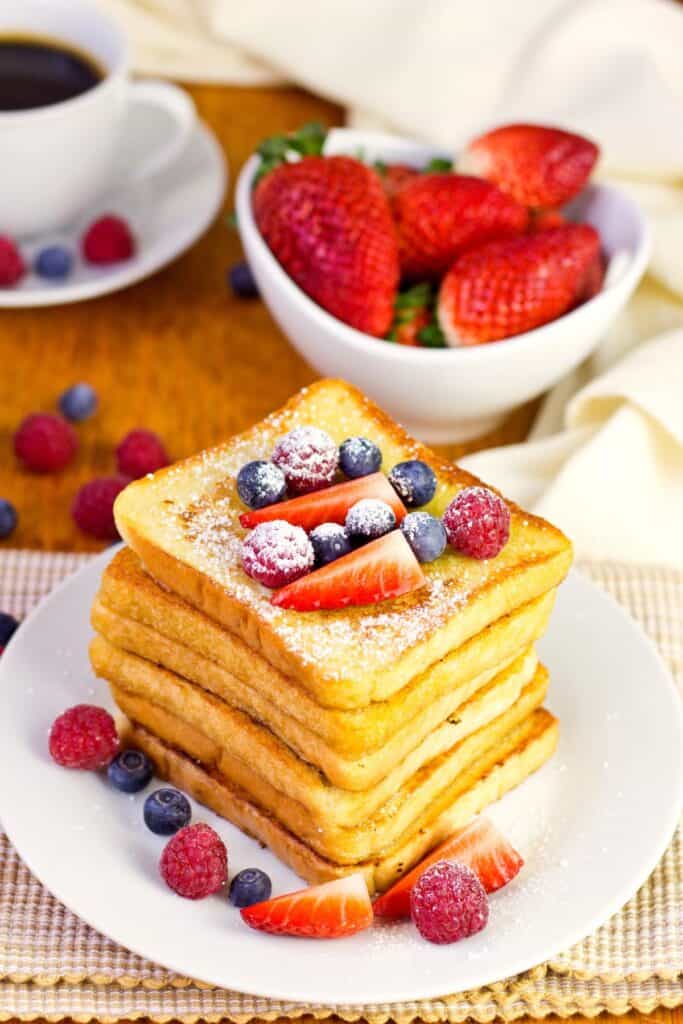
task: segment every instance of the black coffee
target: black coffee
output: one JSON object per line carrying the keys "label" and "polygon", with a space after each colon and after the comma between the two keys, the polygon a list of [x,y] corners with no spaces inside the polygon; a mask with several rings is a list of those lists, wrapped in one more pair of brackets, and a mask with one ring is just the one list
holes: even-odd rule
{"label": "black coffee", "polygon": [[60,41],[26,36],[0,36],[0,111],[27,110],[51,105],[76,97],[97,85],[103,77],[103,72],[94,59],[75,49],[71,49]]}

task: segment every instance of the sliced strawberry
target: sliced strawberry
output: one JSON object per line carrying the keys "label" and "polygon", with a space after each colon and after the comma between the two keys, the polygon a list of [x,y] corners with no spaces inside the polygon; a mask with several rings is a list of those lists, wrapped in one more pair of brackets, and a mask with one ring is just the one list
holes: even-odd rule
{"label": "sliced strawberry", "polygon": [[313,938],[334,938],[351,935],[368,928],[373,920],[373,912],[366,884],[361,874],[355,874],[337,880],[252,905],[241,910],[242,919],[252,928],[270,933]]}
{"label": "sliced strawberry", "polygon": [[240,516],[240,522],[243,527],[250,529],[261,523],[276,520],[284,520],[309,532],[323,523],[337,523],[343,525],[348,511],[357,501],[367,498],[379,499],[390,505],[400,523],[406,514],[406,510],[384,473],[378,472],[257,510],[244,513]]}
{"label": "sliced strawberry", "polygon": [[302,611],[339,608],[372,604],[405,594],[420,587],[427,582],[420,565],[400,530],[395,530],[277,591],[271,600],[275,606]]}
{"label": "sliced strawberry", "polygon": [[503,887],[517,875],[524,863],[522,858],[488,819],[483,817],[476,817],[472,822],[458,831],[433,851],[411,871],[405,875],[390,889],[375,902],[373,908],[375,916],[394,919],[410,916],[410,893],[418,878],[434,863],[444,860],[461,863],[471,868],[479,878],[487,893],[492,893]]}

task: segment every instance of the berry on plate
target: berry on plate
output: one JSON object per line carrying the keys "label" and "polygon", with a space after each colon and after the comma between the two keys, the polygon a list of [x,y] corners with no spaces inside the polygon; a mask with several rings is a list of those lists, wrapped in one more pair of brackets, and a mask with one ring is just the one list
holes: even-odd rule
{"label": "berry on plate", "polygon": [[468,174],[473,174],[493,182],[523,205],[530,207],[551,207],[563,205],[579,193],[588,180],[599,154],[599,149],[593,142],[581,136],[556,128],[533,124],[508,124],[493,130],[469,143],[458,162],[459,169]]}
{"label": "berry on plate", "polygon": [[431,174],[419,176],[399,191],[393,202],[393,211],[399,237],[399,251],[402,275],[413,280],[439,280],[463,251],[481,243],[522,233],[527,228],[528,214],[526,208],[494,185],[478,178],[455,174]]}
{"label": "berry on plate", "polygon": [[108,767],[108,779],[115,788],[126,793],[135,793],[143,789],[151,780],[153,773],[153,765],[147,755],[137,749],[127,749],[117,754]]}
{"label": "berry on plate", "polygon": [[421,935],[427,940],[436,944],[452,943],[475,934],[482,930],[488,922],[489,911],[487,895],[475,873],[467,865],[446,861],[438,861],[425,871],[416,882],[410,893],[411,917]]}
{"label": "berry on plate", "polygon": [[352,545],[347,530],[342,526],[336,523],[324,523],[311,531],[309,538],[314,550],[316,567],[322,566],[330,563],[345,555],[349,554],[352,550]]}
{"label": "berry on plate", "polygon": [[272,888],[271,880],[265,872],[256,868],[246,868],[235,875],[230,884],[229,893],[229,900],[236,908],[242,908],[266,901],[270,899]]}
{"label": "berry on plate", "polygon": [[372,498],[362,499],[352,506],[347,514],[345,522],[346,529],[353,543],[362,543],[379,538],[394,529],[396,525],[396,517],[392,508],[386,503],[380,500]]}
{"label": "berry on plate", "polygon": [[433,561],[441,555],[445,549],[447,542],[447,536],[442,521],[424,511],[409,512],[401,524],[401,530],[419,562],[426,563]]}
{"label": "berry on plate", "polygon": [[424,585],[426,580],[418,562],[401,532],[396,529],[280,590],[273,596],[272,603],[279,607],[301,611],[321,609],[338,609],[350,606],[362,606],[401,596]]}
{"label": "berry on plate", "polygon": [[0,648],[5,648],[16,631],[19,627],[19,623],[15,617],[8,613],[0,611]]}
{"label": "berry on plate", "polygon": [[363,477],[378,472],[381,466],[382,458],[381,450],[374,442],[364,437],[357,436],[348,438],[339,446],[339,468],[348,478],[353,479]]}
{"label": "berry on plate", "polygon": [[389,474],[389,481],[405,505],[409,508],[415,508],[423,506],[431,501],[436,491],[437,479],[431,467],[421,460],[412,459],[396,464]]}
{"label": "berry on plate", "polygon": [[368,928],[373,920],[373,912],[365,881],[359,873],[343,878],[252,905],[241,910],[242,919],[252,928],[274,934],[313,938],[336,938],[354,934]]}
{"label": "berry on plate", "polygon": [[457,551],[470,557],[482,560],[496,557],[505,546],[509,539],[511,518],[509,509],[505,501],[494,492],[484,486],[474,486],[463,489],[451,502],[443,515],[443,523],[451,546]]}
{"label": "berry on plate", "polygon": [[330,486],[335,477],[339,461],[338,447],[326,432],[314,426],[304,426],[292,430],[278,440],[272,455],[272,461],[284,474],[288,488],[293,495],[301,495]]}
{"label": "berry on plate", "polygon": [[240,516],[240,522],[243,527],[250,528],[267,521],[282,519],[309,531],[325,523],[337,523],[343,526],[349,509],[360,500],[366,498],[375,498],[384,502],[392,508],[398,522],[405,516],[406,510],[384,474],[375,473],[326,488],[261,510],[245,513]]}
{"label": "berry on plate", "polygon": [[91,417],[97,409],[98,401],[97,394],[92,386],[83,381],[72,386],[63,392],[59,399],[59,410],[65,418],[73,422],[81,422]]}
{"label": "berry on plate", "polygon": [[23,277],[26,271],[26,267],[18,247],[14,240],[6,236],[0,236],[0,287],[12,287]]}
{"label": "berry on plate", "polygon": [[410,892],[421,875],[432,865],[440,861],[458,862],[471,868],[479,879],[487,893],[493,893],[507,884],[518,874],[525,862],[503,835],[498,831],[488,818],[477,816],[468,825],[460,829],[434,850],[414,868],[400,879],[394,886],[376,900],[373,906],[375,916],[394,919],[410,916]]}
{"label": "berry on plate", "polygon": [[113,507],[118,494],[125,488],[130,481],[127,477],[117,476],[97,477],[83,485],[76,494],[72,507],[72,515],[75,522],[85,533],[102,540],[116,540],[119,535],[114,518]]}
{"label": "berry on plate", "polygon": [[304,530],[283,520],[276,520],[258,525],[247,537],[242,544],[242,562],[245,572],[253,579],[265,586],[272,588],[284,587],[310,572],[314,564],[314,549]]}
{"label": "berry on plate", "polygon": [[18,518],[15,507],[6,499],[0,498],[0,539],[4,539],[11,535],[17,526]]}
{"label": "berry on plate", "polygon": [[234,295],[239,298],[251,298],[259,296],[259,292],[258,287],[248,263],[243,261],[235,264],[230,269],[228,275],[229,283]]}
{"label": "berry on plate", "polygon": [[331,314],[350,326],[373,336],[382,337],[390,327],[399,277],[398,247],[388,199],[376,172],[358,160],[345,156],[311,156],[292,163],[284,163],[260,178],[254,190],[253,203],[256,223],[265,241],[286,272],[304,292]]}
{"label": "berry on plate", "polygon": [[54,761],[61,766],[73,769],[94,770],[106,767],[117,754],[119,747],[119,740],[114,720],[107,711],[100,707],[83,704],[79,704],[62,713],[53,723],[49,736],[49,751]]}
{"label": "berry on plate", "polygon": [[153,473],[169,464],[170,460],[162,441],[154,432],[144,429],[136,429],[129,432],[118,445],[116,451],[117,465],[119,473],[133,479],[138,479],[148,474]]}
{"label": "berry on plate", "polygon": [[151,793],[145,800],[143,811],[143,816],[146,825],[154,834],[168,836],[174,834],[189,824],[191,817],[191,806],[186,796],[178,790],[171,788],[161,788]]}
{"label": "berry on plate", "polygon": [[134,238],[130,228],[126,221],[116,215],[105,215],[92,223],[87,230],[82,239],[82,247],[84,258],[92,264],[105,265],[129,259],[134,255],[136,247]]}
{"label": "berry on plate", "polygon": [[35,472],[47,473],[61,470],[71,462],[78,448],[78,437],[69,423],[58,415],[49,413],[36,413],[30,415],[23,420],[14,436],[14,450],[16,455],[27,468]]}
{"label": "berry on plate", "polygon": [[284,474],[280,468],[272,462],[261,460],[255,460],[246,464],[239,470],[236,480],[237,491],[242,501],[251,509],[258,509],[270,506],[283,500],[286,494],[286,480]]}
{"label": "berry on plate", "polygon": [[208,824],[198,823],[183,828],[170,839],[161,856],[159,867],[161,876],[170,888],[182,897],[195,900],[204,898],[219,891],[227,883],[227,850],[219,835]]}
{"label": "berry on plate", "polygon": [[492,242],[467,252],[457,260],[442,282],[437,303],[438,320],[449,346],[472,345],[500,340],[534,329],[555,319],[567,312],[576,304],[585,281],[587,269],[600,250],[600,240],[595,228],[586,224],[573,224],[511,239]]}
{"label": "berry on plate", "polygon": [[73,267],[73,256],[70,250],[64,246],[55,244],[44,248],[39,251],[34,263],[34,269],[37,275],[49,280],[65,280],[69,275]]}

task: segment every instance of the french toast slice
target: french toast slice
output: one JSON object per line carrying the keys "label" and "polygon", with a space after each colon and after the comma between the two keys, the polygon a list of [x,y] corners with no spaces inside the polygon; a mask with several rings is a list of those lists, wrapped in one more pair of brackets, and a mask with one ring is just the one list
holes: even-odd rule
{"label": "french toast slice", "polygon": [[480,481],[419,444],[360,392],[343,381],[323,380],[300,392],[285,407],[233,440],[129,485],[117,498],[114,515],[120,532],[156,580],[231,631],[285,675],[295,678],[319,705],[350,710],[389,698],[429,667],[507,614],[558,586],[571,565],[571,544],[558,529],[511,504],[511,538],[499,556],[486,562],[464,557],[450,549],[434,562],[424,566],[427,585],[408,595],[372,606],[300,613],[273,607],[269,592],[248,577],[241,566],[241,543],[245,535],[238,518],[244,508],[236,492],[235,479],[240,468],[249,460],[269,457],[278,438],[296,426],[315,425],[327,431],[338,444],[352,434],[370,437],[382,448],[384,472],[406,458],[421,458],[434,469],[439,484],[427,510],[440,515],[457,492]]}
{"label": "french toast slice", "polygon": [[488,751],[462,774],[449,806],[430,821],[423,829],[375,861],[341,865],[319,855],[250,800],[244,791],[229,782],[216,771],[208,771],[195,761],[133,721],[128,721],[122,730],[128,743],[146,752],[154,762],[159,776],[188,794],[263,844],[307,882],[316,884],[359,871],[363,873],[372,895],[389,887],[437,845],[483,810],[522,782],[545,763],[556,749],[558,734],[557,721],[546,709],[539,709],[509,734],[497,749]]}

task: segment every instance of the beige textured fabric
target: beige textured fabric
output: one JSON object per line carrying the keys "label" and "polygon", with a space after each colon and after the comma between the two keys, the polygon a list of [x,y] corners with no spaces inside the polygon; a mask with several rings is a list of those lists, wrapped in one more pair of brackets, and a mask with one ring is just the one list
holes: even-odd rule
{"label": "beige textured fabric", "polygon": [[[111,1021],[147,1017],[159,1022],[231,1019],[240,1024],[255,1017],[271,1020],[279,1016],[299,1017],[307,1014],[322,1019],[334,1013],[350,1022],[363,1018],[375,1024],[391,1020],[404,1024],[418,1017],[425,1021],[489,1021],[497,1017],[510,1021],[525,1016],[619,1013],[632,1009],[647,1013],[659,1006],[673,1007],[683,1004],[683,841],[680,830],[650,880],[625,908],[594,934],[546,965],[500,984],[439,999],[400,1004],[324,1006],[286,1003],[209,988],[179,977],[119,947],[91,929],[53,899],[23,865],[6,838],[0,834],[0,1022],[14,1017],[26,1020],[38,1018]],[[683,572],[603,563],[584,564],[583,570],[624,604],[657,642],[683,690]],[[0,553],[0,607],[20,615],[71,571],[83,564],[88,556],[9,552]]]}

